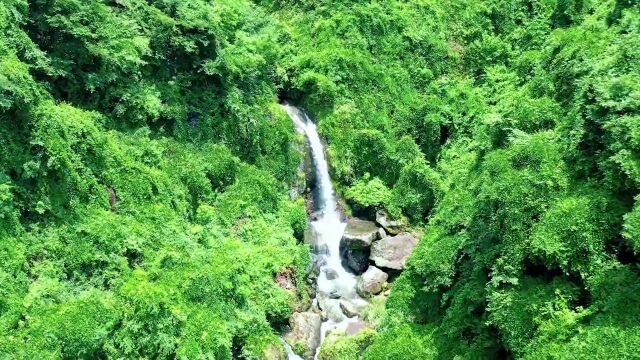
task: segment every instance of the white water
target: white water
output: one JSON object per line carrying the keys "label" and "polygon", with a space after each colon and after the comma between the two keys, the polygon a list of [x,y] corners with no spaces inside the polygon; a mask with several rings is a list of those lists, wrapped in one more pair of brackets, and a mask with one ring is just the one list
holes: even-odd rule
{"label": "white water", "polygon": [[[345,330],[350,323],[358,321],[357,317],[348,318],[343,314],[339,304],[341,300],[350,302],[357,307],[364,307],[367,303],[357,295],[355,290],[357,282],[356,276],[346,270],[342,265],[340,253],[340,242],[347,224],[341,220],[325,154],[323,145],[317,132],[316,126],[303,111],[289,104],[283,105],[299,131],[307,137],[311,151],[315,170],[317,190],[318,194],[316,206],[319,214],[316,221],[310,223],[317,236],[317,248],[326,248],[326,250],[315,254],[317,263],[321,264],[320,271],[317,281],[317,295],[314,301],[320,303],[320,308],[326,312],[328,320],[323,322],[321,330],[321,341],[325,338],[328,331],[335,329]],[[327,278],[327,273],[332,273],[335,278],[331,280]],[[289,360],[299,359],[299,357],[292,357],[292,352],[289,352]]]}

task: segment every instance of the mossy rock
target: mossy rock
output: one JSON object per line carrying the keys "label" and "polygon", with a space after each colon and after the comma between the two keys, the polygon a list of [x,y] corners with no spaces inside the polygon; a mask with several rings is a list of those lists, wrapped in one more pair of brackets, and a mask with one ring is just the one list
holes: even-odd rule
{"label": "mossy rock", "polygon": [[319,360],[356,360],[361,358],[364,351],[374,340],[377,334],[375,330],[371,329],[366,329],[353,336],[348,336],[343,332],[330,334],[325,341],[324,341],[319,354]]}

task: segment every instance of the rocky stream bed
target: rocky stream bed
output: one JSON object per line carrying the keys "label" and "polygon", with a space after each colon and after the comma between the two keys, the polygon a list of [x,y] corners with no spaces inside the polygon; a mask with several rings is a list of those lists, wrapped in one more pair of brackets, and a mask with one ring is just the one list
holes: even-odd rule
{"label": "rocky stream bed", "polygon": [[374,219],[349,218],[341,211],[332,185],[323,145],[313,123],[304,112],[290,105],[283,105],[301,133],[305,135],[309,158],[305,163],[307,168],[307,190],[310,206],[310,222],[305,234],[305,242],[312,248],[313,260],[306,277],[312,301],[306,310],[294,313],[289,320],[290,330],[282,337],[287,345],[289,359],[323,359],[319,350],[322,343],[327,337],[352,336],[372,327],[362,316],[374,297],[385,297],[389,295],[390,282],[405,268],[406,262],[417,243],[418,236],[406,231],[402,223],[393,220],[384,212],[377,212]]}

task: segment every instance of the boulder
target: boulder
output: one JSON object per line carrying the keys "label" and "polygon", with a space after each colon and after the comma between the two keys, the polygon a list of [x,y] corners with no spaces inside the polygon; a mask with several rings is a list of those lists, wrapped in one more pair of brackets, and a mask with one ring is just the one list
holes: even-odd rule
{"label": "boulder", "polygon": [[339,300],[331,298],[326,295],[319,294],[318,299],[319,308],[321,309],[321,316],[323,320],[331,320],[335,322],[340,322],[344,320],[345,316],[341,309]]}
{"label": "boulder", "polygon": [[378,228],[374,222],[353,218],[348,220],[348,222],[341,241],[341,247],[348,249],[365,249],[369,247],[374,240],[378,239]]}
{"label": "boulder", "polygon": [[306,359],[313,359],[316,350],[320,344],[321,338],[321,316],[313,312],[296,312],[290,319],[291,331],[286,334],[284,338],[300,356]]}
{"label": "boulder", "polygon": [[374,266],[370,266],[367,270],[358,280],[356,289],[359,295],[363,297],[368,297],[372,295],[375,295],[381,292],[383,284],[387,281],[388,277],[386,273]]}
{"label": "boulder", "polygon": [[334,280],[338,278],[339,276],[339,275],[335,269],[327,268],[326,268],[322,271],[324,271],[326,279],[329,280]]}
{"label": "boulder", "polygon": [[358,309],[355,305],[348,301],[344,300],[340,300],[339,304],[341,309],[344,314],[345,315],[350,318],[359,315],[359,313]]}
{"label": "boulder", "polygon": [[391,219],[387,213],[383,211],[376,211],[376,222],[386,230],[386,232],[392,235],[396,235],[400,234],[404,230],[406,226],[403,222],[395,220],[391,220]]}
{"label": "boulder", "polygon": [[368,249],[364,250],[350,249],[346,249],[343,253],[343,257],[346,261],[346,266],[350,269],[356,274],[362,274],[366,270],[369,265],[369,261],[370,253]]}
{"label": "boulder", "polygon": [[348,324],[348,325],[345,332],[347,336],[352,336],[356,335],[364,330],[372,328],[370,324],[364,321],[360,320],[359,320]]}
{"label": "boulder", "polygon": [[376,266],[397,270],[404,270],[408,258],[417,244],[418,240],[413,234],[404,233],[393,237],[390,237],[374,242],[371,248],[370,259],[375,262]]}

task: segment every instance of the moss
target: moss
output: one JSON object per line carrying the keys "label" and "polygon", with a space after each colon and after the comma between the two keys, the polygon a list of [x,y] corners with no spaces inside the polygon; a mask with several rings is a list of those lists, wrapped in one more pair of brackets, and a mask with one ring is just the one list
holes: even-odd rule
{"label": "moss", "polygon": [[361,359],[364,351],[373,341],[376,336],[376,331],[372,329],[366,329],[353,336],[348,337],[344,333],[331,335],[326,338],[320,350],[319,360],[356,360]]}
{"label": "moss", "polygon": [[309,351],[308,347],[304,341],[297,341],[292,344],[291,344],[293,351],[297,354],[301,356],[303,356]]}

